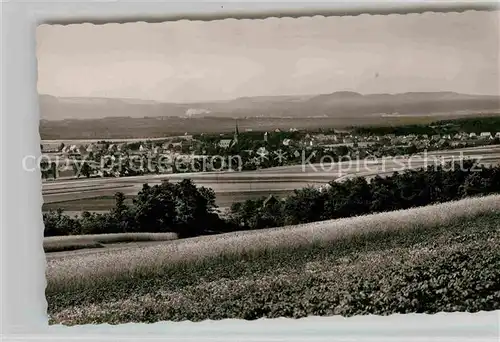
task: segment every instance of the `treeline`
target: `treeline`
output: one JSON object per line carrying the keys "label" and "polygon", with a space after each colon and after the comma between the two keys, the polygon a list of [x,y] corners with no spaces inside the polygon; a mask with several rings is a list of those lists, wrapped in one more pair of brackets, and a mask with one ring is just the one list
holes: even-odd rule
{"label": "treeline", "polygon": [[429,124],[416,124],[396,126],[377,126],[355,127],[351,128],[355,134],[364,135],[384,135],[388,134],[403,135],[413,134],[418,135],[455,134],[460,132],[473,133],[478,134],[482,132],[488,132],[493,133],[500,132],[500,116],[488,116],[486,117],[478,117],[436,121]]}
{"label": "treeline", "polygon": [[151,187],[146,184],[133,201],[133,205],[125,205],[123,193],[116,194],[116,206],[109,213],[99,214],[84,212],[81,217],[72,218],[60,211],[44,213],[45,235],[91,234],[127,232],[174,232],[183,237],[240,230],[258,229],[326,220],[415,207],[461,199],[465,197],[500,193],[500,166],[480,166],[474,161],[469,160],[459,163],[442,166],[430,166],[426,169],[409,170],[386,177],[377,176],[369,182],[361,176],[339,183],[332,181],[326,189],[306,188],[297,190],[287,198],[279,199],[272,196],[233,204],[227,217],[220,216],[216,210],[214,190],[203,187],[196,187],[189,179],[178,183],[165,183]]}

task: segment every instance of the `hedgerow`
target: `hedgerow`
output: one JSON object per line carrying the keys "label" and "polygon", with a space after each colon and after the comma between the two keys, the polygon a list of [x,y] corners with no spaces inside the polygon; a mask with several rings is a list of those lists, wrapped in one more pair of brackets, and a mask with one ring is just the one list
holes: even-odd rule
{"label": "hedgerow", "polygon": [[180,238],[223,232],[269,228],[290,225],[404,209],[457,200],[468,197],[500,193],[500,166],[481,166],[471,159],[458,163],[441,166],[430,166],[425,169],[409,170],[386,177],[376,177],[369,182],[363,177],[358,177],[341,182],[332,181],[326,190],[311,188],[298,189],[291,195],[284,199],[278,199],[273,197],[257,199],[234,204],[228,216],[221,217],[216,211],[215,194],[212,189],[195,186],[190,180],[186,179],[179,183],[166,182],[160,185],[150,186],[146,184],[134,199],[132,205],[126,205],[124,194],[117,192],[116,197],[116,205],[109,213],[101,214],[84,212],[78,217],[70,217],[61,211],[51,211],[44,214],[45,236],[139,232],[172,232],[178,234]]}
{"label": "hedgerow", "polygon": [[387,177],[376,176],[369,182],[363,177],[357,177],[341,182],[330,181],[326,190],[311,187],[297,190],[293,194],[282,200],[274,198],[263,198],[234,204],[231,209],[230,221],[246,229],[256,229],[304,223],[390,211],[452,201],[472,196],[500,193],[500,166],[479,166],[475,161],[466,160],[461,163],[433,166],[416,170],[407,170],[403,172],[396,172]]}

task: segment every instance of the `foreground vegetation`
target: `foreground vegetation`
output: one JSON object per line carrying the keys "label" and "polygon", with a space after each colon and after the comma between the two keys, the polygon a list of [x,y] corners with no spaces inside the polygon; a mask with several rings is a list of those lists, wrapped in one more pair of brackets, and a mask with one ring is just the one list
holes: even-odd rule
{"label": "foreground vegetation", "polygon": [[336,315],[383,314],[419,312],[498,310],[500,304],[500,196],[490,196],[401,211],[274,229],[209,236],[175,241],[165,245],[110,253],[99,259],[83,256],[48,262],[46,292],[51,323],[75,324],[96,323],[152,322],[162,320],[194,320],[233,318],[254,319],[262,317],[301,317],[309,315]]}

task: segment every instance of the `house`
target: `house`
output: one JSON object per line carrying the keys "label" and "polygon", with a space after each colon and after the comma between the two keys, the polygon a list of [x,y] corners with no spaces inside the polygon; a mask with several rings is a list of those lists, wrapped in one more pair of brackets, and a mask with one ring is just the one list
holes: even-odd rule
{"label": "house", "polygon": [[291,139],[284,139],[282,143],[284,146],[289,146],[291,142]]}
{"label": "house", "polygon": [[89,144],[86,149],[86,152],[90,153],[94,153],[96,151],[97,147],[93,144]]}
{"label": "house", "polygon": [[477,136],[476,133],[473,132],[469,134],[469,138],[475,138]]}
{"label": "house", "polygon": [[370,147],[368,146],[373,145],[373,142],[359,142],[357,143],[358,147],[363,148]]}
{"label": "house", "polygon": [[315,136],[315,139],[319,141],[324,141],[328,139],[328,137],[324,134],[319,134]]}
{"label": "house", "polygon": [[172,148],[175,149],[181,149],[182,147],[182,142],[175,142],[173,143],[172,144]]}
{"label": "house", "polygon": [[276,128],[275,131],[276,133],[280,133],[282,131],[278,128]]}
{"label": "house", "polygon": [[65,154],[80,154],[80,152],[79,148],[75,145],[65,145],[61,151],[61,152]]}
{"label": "house", "polygon": [[420,137],[422,137],[422,139],[428,139],[428,135],[426,134],[424,134]]}
{"label": "house", "polygon": [[441,139],[441,136],[438,134],[434,135],[432,135],[431,138],[431,140],[433,140],[437,141]]}
{"label": "house", "polygon": [[500,138],[500,132],[498,132],[493,136],[496,138]]}
{"label": "house", "polygon": [[443,136],[443,139],[450,140],[451,139],[451,135],[449,134],[447,134]]}
{"label": "house", "polygon": [[264,147],[259,147],[261,148],[257,149],[256,153],[261,156],[266,156],[268,153],[267,149]]}
{"label": "house", "polygon": [[70,146],[66,145],[67,146],[64,146],[61,150],[62,153],[66,154],[70,152]]}
{"label": "house", "polygon": [[481,132],[480,134],[480,138],[485,139],[491,139],[492,137],[490,132]]}
{"label": "house", "polygon": [[238,141],[239,131],[237,123],[236,122],[234,134],[232,139],[221,139],[218,144],[219,147],[224,148],[228,148],[238,144]]}
{"label": "house", "polygon": [[461,133],[461,137],[460,140],[462,141],[466,141],[470,139],[469,134],[465,133]]}
{"label": "house", "polygon": [[305,140],[303,145],[306,146],[311,147],[315,144],[315,140],[314,138],[310,138],[312,139]]}
{"label": "house", "polygon": [[395,136],[397,137],[392,138],[391,141],[392,144],[400,144],[404,142],[403,138],[399,137]]}
{"label": "house", "polygon": [[43,143],[41,147],[42,148],[42,152],[60,152],[59,145],[60,144],[54,143]]}

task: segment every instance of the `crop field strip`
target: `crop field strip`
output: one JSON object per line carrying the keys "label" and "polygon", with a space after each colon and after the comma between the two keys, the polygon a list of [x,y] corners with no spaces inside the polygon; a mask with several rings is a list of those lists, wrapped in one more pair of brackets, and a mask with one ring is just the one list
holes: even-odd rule
{"label": "crop field strip", "polygon": [[[44,203],[42,207],[42,211],[55,210],[59,208],[64,209],[65,213],[72,212],[75,214],[81,214],[82,211],[97,212],[95,211],[106,212],[115,206],[115,197],[111,194],[104,196],[91,197],[91,196],[59,201],[55,201],[48,203]],[[230,207],[232,203],[244,201],[248,199],[265,197],[271,194],[278,197],[285,197],[292,194],[294,190],[267,190],[242,191],[236,192],[217,192],[216,203],[219,207],[219,209],[226,207]],[[130,203],[135,196],[135,194],[126,195],[127,203]]]}
{"label": "crop field strip", "polygon": [[173,240],[177,239],[177,234],[173,233],[118,233],[116,234],[81,235],[77,236],[61,236],[45,237],[43,243],[45,252],[52,252],[65,251],[71,249],[89,248],[104,247],[103,244],[134,242],[165,241]]}
{"label": "crop field strip", "polygon": [[85,192],[93,191],[98,190],[102,190],[117,189],[121,189],[126,188],[132,186],[130,185],[126,185],[104,186],[96,186],[91,185],[87,186],[83,186],[74,188],[66,189],[48,189],[44,191],[43,191],[42,195],[48,195],[57,194],[63,191],[64,193]]}

